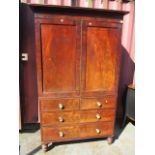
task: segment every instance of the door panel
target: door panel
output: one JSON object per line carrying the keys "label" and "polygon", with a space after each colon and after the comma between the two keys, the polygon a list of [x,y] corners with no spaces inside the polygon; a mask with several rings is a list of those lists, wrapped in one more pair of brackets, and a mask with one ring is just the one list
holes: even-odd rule
{"label": "door panel", "polygon": [[104,25],[104,22],[98,22],[94,23],[90,22],[91,23],[84,23],[83,28],[83,49],[82,53],[83,55],[83,59],[82,66],[83,70],[82,75],[82,92],[86,95],[88,95],[92,93],[103,92],[114,92],[115,88],[116,75],[117,67],[118,42],[119,40],[118,38],[120,34],[119,33],[119,29],[112,24],[111,27],[107,24]]}
{"label": "door panel", "polygon": [[42,89],[43,93],[55,94],[72,93],[79,94],[79,83],[80,77],[79,73],[80,51],[79,39],[80,35],[79,26],[77,23],[69,22],[63,24],[55,21],[52,23],[53,22],[46,24],[41,24],[41,29],[42,61]]}

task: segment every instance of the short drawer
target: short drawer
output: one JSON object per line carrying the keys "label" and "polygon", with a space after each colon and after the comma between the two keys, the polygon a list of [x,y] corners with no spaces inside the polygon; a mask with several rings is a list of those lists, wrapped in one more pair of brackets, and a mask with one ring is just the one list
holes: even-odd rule
{"label": "short drawer", "polygon": [[81,138],[88,137],[98,137],[112,135],[113,133],[113,122],[101,122],[99,123],[91,123],[83,125],[80,126],[80,136]]}
{"label": "short drawer", "polygon": [[105,121],[113,121],[115,117],[115,109],[103,109],[101,110],[84,110],[80,112],[80,122],[82,123],[86,122],[90,122]]}
{"label": "short drawer", "polygon": [[53,100],[42,100],[40,101],[41,111],[54,111],[58,110],[58,111],[73,110],[78,110],[79,108],[79,99],[55,99]]}
{"label": "short drawer", "polygon": [[41,124],[44,126],[59,126],[68,124],[79,123],[80,119],[80,113],[76,111],[72,112],[74,111],[67,112],[63,111],[64,112],[42,112],[41,115]]}
{"label": "short drawer", "polygon": [[114,108],[116,103],[116,101],[114,97],[109,97],[110,96],[106,97],[100,98],[95,98],[89,99],[91,98],[87,99],[83,99],[81,100],[80,109],[94,109],[109,108]]}
{"label": "short drawer", "polygon": [[61,127],[57,128],[43,127],[42,130],[42,140],[45,141],[62,141],[66,139],[71,139],[78,138],[79,136],[79,126],[70,126],[68,127]]}

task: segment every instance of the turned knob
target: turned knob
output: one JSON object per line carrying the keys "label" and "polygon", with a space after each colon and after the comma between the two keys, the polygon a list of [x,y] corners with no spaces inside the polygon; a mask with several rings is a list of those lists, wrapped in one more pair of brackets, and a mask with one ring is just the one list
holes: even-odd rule
{"label": "turned knob", "polygon": [[60,137],[64,137],[64,133],[61,131],[60,130],[59,135]]}
{"label": "turned knob", "polygon": [[64,19],[60,19],[60,22],[64,22]]}
{"label": "turned knob", "polygon": [[90,22],[87,24],[91,26],[92,24],[92,22]]}
{"label": "turned knob", "polygon": [[59,108],[60,109],[64,109],[64,105],[61,103],[60,102],[58,106]]}
{"label": "turned knob", "polygon": [[101,115],[100,114],[96,114],[96,118],[99,119],[101,119]]}
{"label": "turned knob", "polygon": [[96,103],[98,107],[101,107],[102,105],[102,103],[98,101],[97,103]]}
{"label": "turned knob", "polygon": [[108,103],[108,100],[106,98],[105,103]]}
{"label": "turned knob", "polygon": [[57,118],[59,119],[59,122],[64,122],[64,118],[62,117]]}
{"label": "turned knob", "polygon": [[96,129],[96,133],[99,134],[101,133],[101,130],[100,129]]}

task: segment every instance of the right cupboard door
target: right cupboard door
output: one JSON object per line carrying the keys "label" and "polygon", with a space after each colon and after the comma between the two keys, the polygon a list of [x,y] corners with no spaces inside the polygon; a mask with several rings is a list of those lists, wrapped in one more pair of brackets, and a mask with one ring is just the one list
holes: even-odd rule
{"label": "right cupboard door", "polygon": [[119,23],[108,23],[100,21],[84,21],[82,27],[82,75],[81,92],[82,96],[88,96],[88,97],[93,95],[102,96],[103,93],[115,93],[117,86],[119,66],[120,48],[121,28]]}

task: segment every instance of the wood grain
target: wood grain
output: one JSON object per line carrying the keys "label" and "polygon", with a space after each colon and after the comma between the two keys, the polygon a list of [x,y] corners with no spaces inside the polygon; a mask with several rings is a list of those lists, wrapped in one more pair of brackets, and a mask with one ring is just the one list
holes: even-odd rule
{"label": "wood grain", "polygon": [[[52,141],[64,141],[80,139],[110,137],[114,135],[114,127],[116,115],[116,108],[118,93],[118,85],[120,65],[121,29],[122,25],[121,21],[123,17],[124,12],[111,11],[96,9],[92,13],[92,9],[59,7],[36,5],[30,5],[34,12],[35,30],[35,36],[37,71],[38,93],[38,100],[40,104],[41,127],[42,143],[45,144]],[[63,104],[63,108],[59,109],[59,104]],[[98,106],[97,102],[101,102],[101,106]]]}
{"label": "wood grain", "polygon": [[[98,123],[90,123],[81,125],[77,125],[61,127],[52,128],[48,127],[42,127],[42,141],[46,142],[51,141],[55,142],[56,141],[63,141],[75,139],[81,139],[79,138],[87,139],[93,137],[101,137],[108,136],[113,134],[112,127],[113,129],[113,123],[111,122],[102,122]],[[63,137],[60,137],[59,132],[63,132]],[[98,133],[97,134],[96,129],[99,129],[100,131],[100,133]]]}
{"label": "wood grain", "polygon": [[[110,122],[104,122],[106,123],[100,122],[102,123],[92,123],[85,125],[80,126],[80,136],[81,138],[88,137],[98,137],[105,136],[113,134],[112,128],[113,126],[114,125]],[[100,131],[100,133],[96,133],[96,129],[99,129]]]}
{"label": "wood grain", "polygon": [[[102,110],[89,110],[81,111],[80,114],[80,122],[82,123],[89,122],[93,122],[108,121],[113,121],[114,119],[115,114],[115,110],[113,109],[106,109]],[[97,115],[101,116],[100,117],[98,120]]]}
{"label": "wood grain", "polygon": [[[113,109],[106,109],[102,110],[88,110],[78,111],[74,111],[52,112],[42,112],[41,117],[42,126],[59,126],[75,124],[80,123],[96,122],[105,121],[113,121],[114,119],[115,114],[115,110]],[[99,117],[101,118],[97,118],[97,116]],[[61,119],[62,121],[59,120]]]}
{"label": "wood grain", "polygon": [[[43,112],[42,114],[41,123],[42,121],[42,126],[57,126],[68,125],[76,123],[79,123],[80,121],[80,113],[76,111],[70,111],[68,112]],[[59,119],[62,118],[63,120],[61,123]]]}
{"label": "wood grain", "polygon": [[[43,134],[42,139],[44,141],[55,141],[59,140],[63,141],[65,139],[69,139],[78,138],[79,136],[79,127],[77,126],[68,126],[66,127],[53,128],[47,127],[45,128],[44,126],[42,129],[42,136]],[[64,136],[62,137],[59,136],[59,132],[63,132],[64,134]]]}
{"label": "wood grain", "polygon": [[[50,99],[52,100],[48,99],[44,99],[46,100],[42,100],[40,101],[41,111],[59,111],[74,110],[78,110],[80,105],[79,104],[80,100],[78,99],[52,99],[54,100]],[[63,109],[61,109],[59,108],[59,104],[62,104],[63,105]]]}
{"label": "wood grain", "polygon": [[64,24],[58,25],[53,25],[53,23],[46,25],[45,24],[41,25],[42,47],[42,64],[43,70],[42,74],[43,78],[42,84],[43,82],[43,91],[44,93],[51,92],[67,92],[79,90],[78,86],[79,84],[80,83],[76,83],[76,78],[80,76],[76,69],[77,58],[76,55],[76,34],[77,36],[76,30],[76,26],[74,25],[62,25]]}
{"label": "wood grain", "polygon": [[119,30],[118,32],[116,25],[115,28],[110,28],[114,26],[110,24],[108,25],[107,25],[103,22],[98,22],[94,23],[90,21],[91,22],[84,23],[83,30],[83,61],[82,84],[82,91],[86,94],[91,92],[108,91],[115,91],[116,77],[116,68],[117,62],[116,64],[118,40],[117,38],[119,35]]}
{"label": "wood grain", "polygon": [[[108,96],[101,98],[92,98],[82,99],[80,105],[80,109],[100,109],[104,108],[102,109],[107,108],[115,108],[116,101],[115,97],[111,97]],[[101,105],[100,107],[97,103],[99,102]]]}

